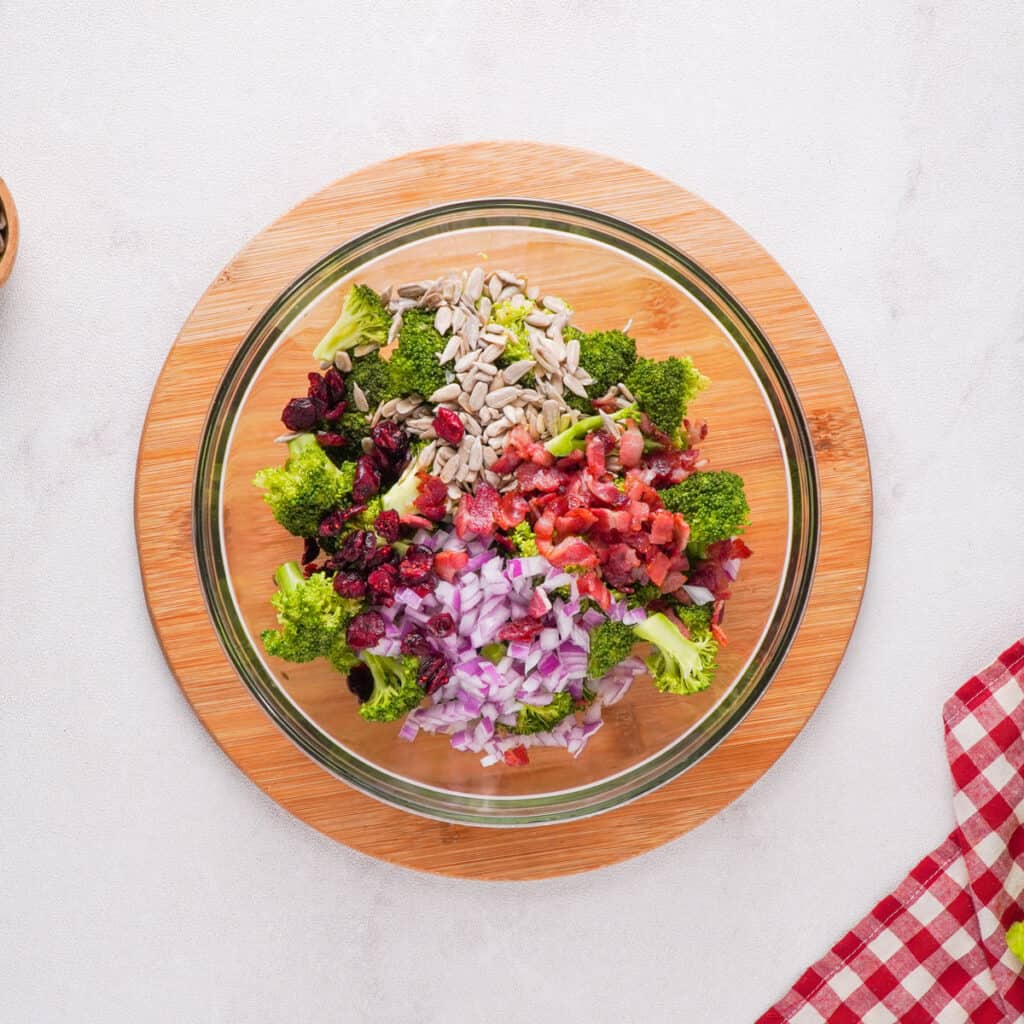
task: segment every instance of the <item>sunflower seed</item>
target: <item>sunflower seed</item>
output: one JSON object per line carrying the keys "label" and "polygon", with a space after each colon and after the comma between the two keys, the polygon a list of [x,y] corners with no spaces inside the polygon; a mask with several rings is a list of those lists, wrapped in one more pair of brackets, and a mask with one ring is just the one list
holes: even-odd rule
{"label": "sunflower seed", "polygon": [[616,422],[612,419],[610,415],[603,410],[598,411],[605,429],[610,433],[612,437],[617,439],[621,434],[621,429]]}
{"label": "sunflower seed", "polygon": [[566,353],[565,360],[567,369],[572,373],[576,372],[579,366],[580,352],[580,343],[578,338],[573,338],[565,345]]}
{"label": "sunflower seed", "polygon": [[587,397],[587,393],[585,388],[573,374],[568,374],[563,377],[563,385],[579,397]]}
{"label": "sunflower seed", "polygon": [[483,430],[476,418],[470,415],[462,419],[467,434],[475,436],[479,436]]}
{"label": "sunflower seed", "polygon": [[484,362],[480,362],[473,368],[478,374],[482,374],[487,377],[495,377],[498,373],[498,368],[490,363]]}
{"label": "sunflower seed", "polygon": [[375,343],[370,342],[356,347],[353,352],[353,355],[358,358],[365,356],[377,350],[379,346]]}
{"label": "sunflower seed", "polygon": [[500,269],[498,269],[493,272],[504,284],[511,284],[518,285],[521,283],[519,278],[509,271]]}
{"label": "sunflower seed", "polygon": [[358,411],[365,413],[369,411],[369,403],[367,397],[358,383],[352,380],[352,396],[356,407]]}
{"label": "sunflower seed", "polygon": [[533,423],[533,427],[537,434],[539,435],[543,434],[545,427],[545,421],[542,413],[536,413]]}
{"label": "sunflower seed", "polygon": [[288,443],[301,435],[298,433],[285,433],[275,438],[275,443]]}
{"label": "sunflower seed", "polygon": [[497,301],[503,286],[501,279],[492,274],[488,281],[487,289],[492,301]]}
{"label": "sunflower seed", "polygon": [[545,332],[549,338],[560,338],[565,325],[568,321],[568,316],[564,314],[559,314],[554,317]]}
{"label": "sunflower seed", "polygon": [[400,415],[406,417],[410,415],[420,404],[419,396],[402,398],[397,401],[396,412]]}
{"label": "sunflower seed", "polygon": [[548,295],[543,298],[542,302],[545,307],[555,313],[568,314],[568,309],[563,300],[556,296]]}
{"label": "sunflower seed", "polygon": [[433,468],[435,472],[439,472],[449,460],[452,456],[454,451],[451,447],[445,446],[436,449]]}
{"label": "sunflower seed", "polygon": [[483,447],[480,438],[476,438],[473,442],[467,462],[467,466],[470,471],[474,473],[478,472],[481,468],[483,463]]}
{"label": "sunflower seed", "polygon": [[504,340],[500,343],[492,343],[482,350],[479,356],[480,360],[485,363],[491,363],[500,355],[504,352],[505,348]]}
{"label": "sunflower seed", "polygon": [[502,375],[504,380],[507,385],[513,385],[529,372],[537,364],[532,360],[520,360],[510,364],[504,370]]}
{"label": "sunflower seed", "polygon": [[530,286],[525,289],[525,293],[528,299],[535,302],[539,299],[540,291],[539,286]]}
{"label": "sunflower seed", "polygon": [[464,392],[458,397],[458,405],[466,412],[471,414],[475,412],[471,405],[470,396]]}
{"label": "sunflower seed", "polygon": [[402,320],[400,315],[396,315],[392,320],[389,329],[387,340],[387,344],[391,344],[398,334],[401,327]]}
{"label": "sunflower seed", "polygon": [[439,356],[439,363],[442,365],[450,361],[458,353],[462,340],[458,334],[453,334]]}
{"label": "sunflower seed", "polygon": [[466,346],[471,348],[476,345],[479,334],[480,326],[479,322],[475,317],[467,319],[461,331]]}
{"label": "sunflower seed", "polygon": [[452,322],[451,327],[454,334],[459,334],[467,319],[467,314],[461,305],[454,308],[452,312]]}
{"label": "sunflower seed", "polygon": [[518,389],[514,387],[504,386],[491,391],[487,396],[486,401],[489,406],[498,407],[511,400],[516,396]]}
{"label": "sunflower seed", "polygon": [[429,431],[433,430],[433,421],[431,417],[427,416],[420,416],[406,420],[405,426],[416,434],[422,437]]}
{"label": "sunflower seed", "polygon": [[405,298],[418,299],[427,291],[427,284],[420,282],[411,282],[398,286],[397,291],[398,295]]}
{"label": "sunflower seed", "polygon": [[484,430],[483,437],[493,442],[500,436],[502,436],[508,432],[510,428],[510,424],[503,418],[499,418],[493,422]]}
{"label": "sunflower seed", "polygon": [[471,301],[475,303],[480,297],[482,293],[483,283],[484,277],[482,268],[476,266],[469,274],[463,289],[463,295]]}
{"label": "sunflower seed", "polygon": [[455,363],[453,368],[456,373],[463,373],[474,367],[479,358],[479,352],[472,351],[460,357]]}
{"label": "sunflower seed", "polygon": [[560,417],[560,407],[558,402],[553,399],[548,399],[544,401],[542,408],[543,421],[547,433],[552,436],[558,433],[558,429]]}
{"label": "sunflower seed", "polygon": [[382,404],[379,408],[381,416],[388,418],[394,415],[397,409],[400,399],[392,399]]}
{"label": "sunflower seed", "polygon": [[463,493],[461,488],[455,484],[451,484],[448,488],[448,498],[453,501],[458,501]]}
{"label": "sunflower seed", "polygon": [[436,390],[429,398],[430,403],[435,404],[439,404],[443,402],[450,402],[457,399],[462,389],[458,383],[450,383]]}
{"label": "sunflower seed", "polygon": [[489,423],[500,414],[495,409],[489,406],[485,406],[479,411],[478,416],[480,423],[485,425]]}
{"label": "sunflower seed", "polygon": [[504,302],[509,302],[516,296],[520,294],[520,290],[515,284],[511,284],[501,289],[495,301]]}
{"label": "sunflower seed", "polygon": [[620,394],[630,403],[635,402],[635,397],[631,392],[624,384],[620,383],[617,387]]}
{"label": "sunflower seed", "polygon": [[486,469],[483,474],[486,481],[496,488],[498,488],[501,484],[501,480],[498,474]]}
{"label": "sunflower seed", "polygon": [[421,468],[428,468],[432,463],[437,449],[437,445],[436,441],[432,441],[422,449],[417,457],[417,465]]}
{"label": "sunflower seed", "polygon": [[462,463],[461,453],[456,450],[445,463],[439,474],[439,478],[446,484],[452,482]]}
{"label": "sunflower seed", "polygon": [[480,380],[474,387],[469,399],[470,411],[477,412],[482,408],[487,397],[487,384]]}
{"label": "sunflower seed", "polygon": [[442,335],[446,334],[452,325],[453,319],[453,312],[451,307],[447,305],[442,305],[438,309],[435,315],[434,324],[435,329]]}
{"label": "sunflower seed", "polygon": [[630,318],[622,328],[622,333],[628,333],[628,332],[632,326],[633,322],[633,318]]}
{"label": "sunflower seed", "polygon": [[320,360],[320,369],[323,370],[329,369],[333,363],[329,360]]}
{"label": "sunflower seed", "polygon": [[364,453],[368,454],[374,451],[374,443],[371,437],[364,437],[361,442],[361,446]]}
{"label": "sunflower seed", "polygon": [[534,326],[540,328],[547,328],[551,323],[554,318],[552,314],[536,310],[526,316],[525,321],[528,325]]}
{"label": "sunflower seed", "polygon": [[402,298],[392,300],[390,307],[392,312],[399,313],[403,313],[408,310],[415,308],[417,305],[417,300],[413,299]]}
{"label": "sunflower seed", "polygon": [[594,380],[590,374],[585,370],[581,368],[577,368],[574,372],[575,377],[581,383],[585,385],[590,385],[594,383]]}
{"label": "sunflower seed", "polygon": [[346,373],[351,371],[352,367],[351,359],[347,351],[339,351],[334,358],[334,366],[340,371]]}
{"label": "sunflower seed", "polygon": [[508,405],[503,408],[502,413],[504,417],[510,425],[514,425],[521,421],[523,414],[521,406]]}

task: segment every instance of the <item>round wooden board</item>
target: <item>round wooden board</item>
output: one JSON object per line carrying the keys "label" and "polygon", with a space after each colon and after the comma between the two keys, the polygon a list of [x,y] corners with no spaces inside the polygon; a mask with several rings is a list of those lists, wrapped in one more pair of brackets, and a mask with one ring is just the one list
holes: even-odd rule
{"label": "round wooden board", "polygon": [[[844,370],[821,324],[794,284],[762,248],[720,212],[669,181],[620,161],[574,149],[525,143],[492,143],[452,146],[410,154],[358,171],[309,198],[253,239],[222,272],[196,306],[171,350],[156,386],[141,439],[136,480],[136,526],[143,581],[153,622],[169,664],[203,723],[232,760],[275,800],[308,824],[366,854],[422,871],[479,879],[533,879],[590,870],[643,853],[694,828],[746,790],[785,750],[817,706],[842,657],[859,608],[871,542],[871,493],[867,455],[858,411]],[[424,207],[473,197],[522,196],[577,204],[631,221],[667,239],[717,277],[754,317],[779,354],[799,394],[814,440],[822,503],[820,553],[813,589],[801,629],[779,673],[751,714],[713,753],[672,783],[623,808],[563,825],[508,830],[458,826],[419,818],[367,797],[320,768],[285,737],[253,699],[220,647],[202,598],[191,540],[191,488],[200,436],[210,401],[230,358],[265,307],[305,269],[351,236]]]}

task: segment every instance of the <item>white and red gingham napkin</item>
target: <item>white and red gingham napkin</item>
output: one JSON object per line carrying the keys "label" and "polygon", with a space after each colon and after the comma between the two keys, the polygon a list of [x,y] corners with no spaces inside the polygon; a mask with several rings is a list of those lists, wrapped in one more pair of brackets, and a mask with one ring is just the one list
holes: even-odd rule
{"label": "white and red gingham napkin", "polygon": [[986,669],[963,685],[943,708],[947,754],[954,785],[954,810],[958,825],[944,843],[920,863],[894,891],[797,981],[789,993],[758,1020],[757,1024],[893,1024],[1002,1024],[1024,1020],[1024,967],[1006,948],[1005,931],[1024,915],[1024,643],[1019,640]]}

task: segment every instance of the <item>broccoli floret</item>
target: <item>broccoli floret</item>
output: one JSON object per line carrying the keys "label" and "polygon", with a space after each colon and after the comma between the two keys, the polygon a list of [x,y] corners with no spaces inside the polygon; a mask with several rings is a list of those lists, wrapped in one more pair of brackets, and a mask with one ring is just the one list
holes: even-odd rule
{"label": "broccoli floret", "polygon": [[331,425],[331,429],[343,435],[346,443],[340,447],[331,449],[330,455],[334,460],[349,461],[353,462],[363,454],[362,441],[365,437],[370,436],[371,426],[369,417],[350,406],[335,423]]}
{"label": "broccoli floret", "polygon": [[655,685],[660,691],[678,694],[692,694],[703,690],[710,686],[714,671],[718,645],[710,635],[699,638],[686,639],[675,624],[662,613],[655,613],[634,627],[636,636],[654,645],[654,652],[645,660]]}
{"label": "broccoli floret", "polygon": [[434,328],[434,314],[424,310],[409,310],[404,314],[398,337],[398,346],[389,362],[389,393],[393,395],[405,395],[416,393],[427,398],[446,383],[446,373],[437,358],[446,345],[444,337]]}
{"label": "broccoli floret", "polygon": [[741,534],[749,523],[749,509],[742,478],[728,471],[707,471],[693,474],[682,482],[660,491],[659,495],[666,508],[673,512],[681,513],[690,527],[688,551],[695,558],[705,558],[708,545]]}
{"label": "broccoli floret", "polygon": [[336,352],[350,349],[362,344],[373,343],[381,345],[386,341],[392,317],[376,292],[367,285],[356,285],[348,293],[343,303],[341,314],[314,350],[314,358],[333,362]]}
{"label": "broccoli floret", "polygon": [[1006,934],[1006,942],[1009,950],[1020,960],[1024,963],[1024,921],[1020,921],[1011,925]]}
{"label": "broccoli floret", "polygon": [[390,393],[391,379],[389,363],[381,358],[377,350],[352,361],[352,369],[346,377],[346,395],[349,410],[356,410],[353,385],[357,384],[366,397],[371,410],[375,409],[378,404],[391,398],[400,396]]}
{"label": "broccoli floret", "polygon": [[606,620],[595,627],[590,634],[590,654],[588,664],[588,676],[592,679],[599,679],[629,656],[637,640],[633,627],[613,620]]}
{"label": "broccoli floret", "polygon": [[531,705],[523,705],[517,715],[516,723],[512,728],[513,733],[524,735],[548,731],[559,722],[575,711],[575,703],[571,694],[566,691],[555,693],[550,704],[541,706]]}
{"label": "broccoli floret", "polygon": [[482,656],[496,665],[504,658],[507,652],[507,644],[499,641],[485,645],[479,650]]}
{"label": "broccoli floret", "polygon": [[[536,308],[534,301],[527,301],[516,307],[509,301],[503,301],[494,307],[491,314],[491,321],[506,326],[515,336],[507,341],[505,349],[496,359],[496,364],[503,368],[522,360],[533,360],[533,355],[524,319]],[[536,378],[532,371],[520,377],[519,386],[525,388],[536,387]]]}
{"label": "broccoli floret", "polygon": [[359,713],[366,721],[381,722],[394,721],[419,704],[423,698],[425,690],[417,683],[418,659],[408,656],[394,658],[363,652],[362,659],[369,668],[373,678],[374,687],[370,698],[359,706]]}
{"label": "broccoli floret", "polygon": [[275,575],[279,588],[270,601],[276,609],[280,629],[263,631],[262,640],[267,653],[294,662],[307,662],[322,656],[329,656],[343,640],[348,621],[363,607],[361,601],[339,597],[330,580],[322,573],[313,573],[307,580],[297,562],[290,562],[280,566]]}
{"label": "broccoli floret", "polygon": [[680,430],[689,402],[710,383],[696,368],[689,358],[671,357],[661,361],[646,359],[637,360],[625,383],[641,408],[655,426],[666,434],[673,435]]}
{"label": "broccoli floret", "polygon": [[270,507],[276,520],[287,530],[296,536],[307,537],[315,535],[320,521],[326,513],[350,501],[355,469],[354,463],[346,463],[340,469],[331,462],[313,434],[302,434],[288,443],[288,460],[284,466],[266,468],[255,474],[254,483],[265,490],[264,499]]}
{"label": "broccoli floret", "polygon": [[539,554],[533,529],[525,520],[511,530],[509,536],[514,546],[517,557],[533,557]]}
{"label": "broccoli floret", "polygon": [[620,330],[587,333],[580,336],[580,366],[587,371],[594,380],[586,389],[590,398],[600,398],[613,386],[625,382],[636,362],[636,342]]}
{"label": "broccoli floret", "polygon": [[684,626],[688,629],[693,640],[704,640],[710,636],[710,623],[713,605],[709,603],[705,605],[677,605],[673,610]]}
{"label": "broccoli floret", "polygon": [[[546,442],[545,448],[554,455],[558,457],[566,456],[573,450],[578,447],[582,448],[587,434],[594,430],[602,429],[604,422],[600,415],[583,418]],[[611,420],[620,420],[637,414],[636,406],[629,406],[611,415]]]}

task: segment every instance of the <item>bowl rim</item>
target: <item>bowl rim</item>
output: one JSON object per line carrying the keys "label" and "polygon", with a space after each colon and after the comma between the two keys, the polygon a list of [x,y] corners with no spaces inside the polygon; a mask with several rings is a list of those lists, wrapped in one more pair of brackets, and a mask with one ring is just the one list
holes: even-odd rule
{"label": "bowl rim", "polygon": [[[279,293],[247,333],[226,366],[204,422],[193,484],[192,530],[202,592],[220,644],[245,685],[278,728],[309,757],[346,783],[393,807],[439,821],[502,828],[556,824],[601,813],[637,799],[682,775],[722,743],[753,709],[775,677],[799,629],[814,580],[820,537],[820,496],[817,465],[811,434],[796,390],[781,358],[752,316],[717,277],[671,242],[635,223],[579,204],[526,197],[494,196],[426,206],[380,224],[344,242],[316,261]],[[785,438],[796,450],[794,468],[783,444],[792,514],[783,577],[789,572],[795,552],[800,555],[798,578],[791,582],[790,608],[783,637],[775,643],[770,662],[737,706],[729,701],[750,664],[698,725],[715,718],[728,720],[680,762],[652,775],[651,766],[668,764],[694,728],[664,748],[614,774],[570,789],[531,795],[480,796],[448,790],[382,769],[337,744],[298,707],[266,669],[260,685],[254,685],[251,661],[239,660],[239,651],[226,637],[224,609],[210,585],[227,586],[238,619],[229,573],[224,560],[220,510],[222,489],[216,486],[216,513],[210,517],[209,485],[229,452],[234,417],[225,436],[223,420],[217,415],[239,380],[251,381],[269,352],[286,333],[292,317],[308,306],[310,288],[320,289],[313,302],[368,261],[363,254],[387,239],[403,239],[377,255],[443,232],[435,229],[438,223],[463,214],[484,217],[483,227],[538,227],[531,223],[497,220],[495,212],[524,221],[540,213],[590,225],[603,234],[590,240],[630,238],[689,273],[687,293],[709,313],[737,348],[761,388],[780,435],[779,417],[771,402],[779,396],[763,382],[745,347],[753,341],[786,399],[790,431]],[[308,740],[308,729],[361,765],[358,773]],[[621,244],[613,246],[682,285],[682,281]],[[793,468],[801,471],[800,516],[794,510]],[[782,600],[783,578],[766,632],[774,623]],[[250,653],[263,660],[243,625],[240,629]],[[793,533],[799,525],[803,544],[798,552]],[[418,226],[425,231],[407,238],[403,233]],[[729,317],[711,314],[711,308],[728,311]],[[690,289],[700,285],[702,302]],[[752,660],[765,644],[763,634]],[[209,528],[211,521],[219,525],[214,535]],[[573,805],[559,798],[573,796]]]}

